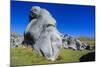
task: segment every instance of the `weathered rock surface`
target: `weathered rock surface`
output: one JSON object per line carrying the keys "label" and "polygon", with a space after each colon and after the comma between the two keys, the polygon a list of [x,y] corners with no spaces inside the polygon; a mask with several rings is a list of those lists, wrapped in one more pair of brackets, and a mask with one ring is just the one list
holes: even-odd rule
{"label": "weathered rock surface", "polygon": [[23,40],[23,36],[20,35],[16,33],[12,32],[11,31],[10,40],[10,44],[11,48],[16,47],[17,47],[21,44]]}
{"label": "weathered rock surface", "polygon": [[62,40],[64,48],[70,48],[76,50],[82,50],[86,49],[88,45],[86,43],[82,42],[78,39],[71,36],[67,34],[62,36]]}

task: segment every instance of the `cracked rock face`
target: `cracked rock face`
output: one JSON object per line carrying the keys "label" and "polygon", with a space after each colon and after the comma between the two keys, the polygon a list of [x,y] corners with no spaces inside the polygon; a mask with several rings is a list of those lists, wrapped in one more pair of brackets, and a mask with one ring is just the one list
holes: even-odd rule
{"label": "cracked rock face", "polygon": [[12,32],[11,31],[10,40],[10,44],[11,48],[18,47],[20,44],[21,46],[22,40],[23,42],[23,37],[20,35],[16,33]]}

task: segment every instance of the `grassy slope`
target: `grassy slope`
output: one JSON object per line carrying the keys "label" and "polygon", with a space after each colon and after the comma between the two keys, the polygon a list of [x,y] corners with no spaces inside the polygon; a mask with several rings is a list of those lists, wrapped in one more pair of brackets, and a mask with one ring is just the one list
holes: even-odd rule
{"label": "grassy slope", "polygon": [[31,48],[24,48],[20,47],[18,48],[11,48],[11,65],[26,65],[39,64],[43,64],[56,63],[72,62],[78,62],[80,57],[84,55],[89,52],[92,52],[87,50],[79,51],[74,51],[70,49],[63,49],[63,47],[60,53],[60,55],[57,60],[53,62],[51,61],[49,61],[42,57],[37,55],[34,50],[33,53]]}

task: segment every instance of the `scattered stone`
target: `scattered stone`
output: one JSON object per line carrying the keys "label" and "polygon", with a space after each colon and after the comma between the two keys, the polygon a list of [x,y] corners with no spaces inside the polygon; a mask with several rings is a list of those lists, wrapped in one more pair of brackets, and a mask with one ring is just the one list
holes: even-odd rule
{"label": "scattered stone", "polygon": [[18,47],[20,44],[21,46],[21,44],[23,40],[23,36],[20,35],[16,33],[12,32],[11,31],[10,40],[10,44],[11,48]]}

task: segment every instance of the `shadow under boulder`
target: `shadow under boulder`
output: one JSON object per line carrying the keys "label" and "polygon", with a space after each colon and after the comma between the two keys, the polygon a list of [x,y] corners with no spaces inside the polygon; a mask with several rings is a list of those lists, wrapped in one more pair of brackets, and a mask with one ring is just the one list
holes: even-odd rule
{"label": "shadow under boulder", "polygon": [[95,52],[91,52],[87,54],[82,56],[79,60],[81,61],[79,62],[86,62],[91,61],[95,61]]}

